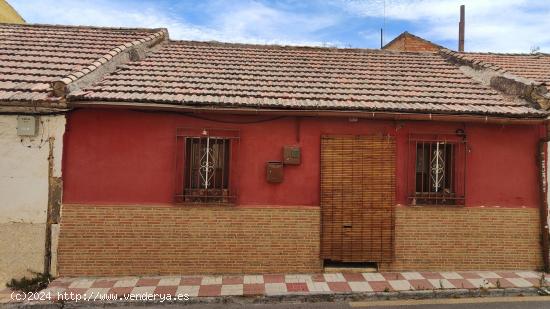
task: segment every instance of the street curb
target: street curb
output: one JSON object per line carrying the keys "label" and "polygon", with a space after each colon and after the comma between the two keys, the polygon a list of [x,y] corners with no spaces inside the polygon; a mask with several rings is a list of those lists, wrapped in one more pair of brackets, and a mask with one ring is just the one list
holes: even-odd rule
{"label": "street curb", "polygon": [[529,288],[476,289],[471,290],[465,289],[447,289],[389,292],[340,293],[332,293],[312,294],[308,293],[298,294],[253,296],[231,296],[209,297],[196,297],[192,298],[187,301],[127,301],[121,300],[115,301],[77,302],[40,302],[12,303],[4,304],[0,307],[8,309],[24,309],[22,308],[41,309],[80,308],[93,306],[100,307],[113,307],[159,305],[171,305],[216,304],[260,304],[283,303],[305,303],[345,301],[368,301],[418,299],[468,298],[487,297],[522,296],[540,296],[546,294],[539,289],[533,287]]}

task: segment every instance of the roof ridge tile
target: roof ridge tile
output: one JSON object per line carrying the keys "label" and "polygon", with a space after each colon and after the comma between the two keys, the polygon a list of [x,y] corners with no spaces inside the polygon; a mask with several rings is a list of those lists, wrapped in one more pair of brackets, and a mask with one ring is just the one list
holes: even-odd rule
{"label": "roof ridge tile", "polygon": [[27,28],[25,27],[34,28],[46,28],[48,27],[61,29],[65,28],[72,29],[98,30],[104,30],[127,31],[135,31],[154,32],[167,31],[166,28],[154,28],[132,27],[127,27],[105,26],[77,25],[52,24],[42,23],[27,23],[23,24],[5,23],[0,23],[0,28],[7,28],[11,27],[16,28]]}
{"label": "roof ridge tile", "polygon": [[66,96],[70,90],[68,86],[85,76],[97,70],[123,52],[135,46],[140,46],[152,41],[154,46],[163,39],[167,39],[168,35],[167,31],[164,29],[161,30],[141,39],[137,39],[131,42],[119,45],[115,47],[94,61],[86,67],[75,71],[51,83],[53,95],[60,97]]}
{"label": "roof ridge tile", "polygon": [[485,55],[506,56],[516,56],[520,57],[525,56],[550,56],[550,53],[541,52],[529,53],[508,52],[502,52],[504,53],[496,52],[461,52],[462,54],[469,55]]}
{"label": "roof ridge tile", "polygon": [[550,108],[550,96],[544,82],[537,81],[521,76],[516,75],[498,65],[478,59],[471,59],[462,53],[455,52],[447,49],[442,49],[440,54],[453,62],[467,66],[474,70],[485,70],[488,75],[488,86],[507,95],[512,95],[526,100],[536,108],[548,111]]}
{"label": "roof ridge tile", "polygon": [[463,60],[460,62],[466,62],[480,67],[489,69],[503,73],[507,73],[508,71],[501,67],[495,64],[489,63],[479,59],[468,59],[465,54],[447,49],[441,49],[440,52],[441,53],[448,56],[453,57],[453,58]]}

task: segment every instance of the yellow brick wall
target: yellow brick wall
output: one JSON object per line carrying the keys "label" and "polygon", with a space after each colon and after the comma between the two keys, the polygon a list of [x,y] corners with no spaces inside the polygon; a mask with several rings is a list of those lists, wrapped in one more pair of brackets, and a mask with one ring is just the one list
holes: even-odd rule
{"label": "yellow brick wall", "polygon": [[[104,206],[80,205],[63,205],[58,255],[59,275],[64,276],[92,275],[97,276],[173,274],[244,273],[308,273],[322,271],[319,258],[320,230],[320,213],[318,208],[306,207],[272,207],[262,208],[240,207]],[[542,265],[538,209],[419,207],[399,207],[395,211],[395,263],[380,265],[380,271],[419,270],[467,270],[540,269]]]}
{"label": "yellow brick wall", "polygon": [[320,210],[314,207],[276,207],[262,208],[240,207],[132,206],[63,205],[58,254],[59,276],[93,275],[97,276],[130,275],[182,274],[233,273],[284,273],[321,272],[319,253]]}
{"label": "yellow brick wall", "polygon": [[389,270],[464,270],[519,269],[539,269],[543,266],[540,243],[540,224],[538,209],[528,208],[461,208],[439,207],[397,207],[396,212],[395,253],[395,263],[388,265],[382,265],[382,269]]}

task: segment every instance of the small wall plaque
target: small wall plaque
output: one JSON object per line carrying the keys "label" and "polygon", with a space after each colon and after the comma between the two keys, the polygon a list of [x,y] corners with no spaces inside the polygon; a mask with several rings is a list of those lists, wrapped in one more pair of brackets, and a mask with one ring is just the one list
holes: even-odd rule
{"label": "small wall plaque", "polygon": [[37,133],[37,121],[38,121],[36,116],[28,115],[21,115],[17,117],[17,132],[18,136],[35,136]]}

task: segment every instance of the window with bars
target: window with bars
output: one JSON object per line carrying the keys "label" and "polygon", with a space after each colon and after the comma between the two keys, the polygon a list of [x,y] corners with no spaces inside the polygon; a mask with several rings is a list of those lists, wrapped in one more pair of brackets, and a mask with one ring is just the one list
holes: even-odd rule
{"label": "window with bars", "polygon": [[410,200],[413,205],[460,205],[464,203],[464,198],[465,154],[464,149],[465,141],[458,138],[451,138],[449,139],[413,139],[410,148],[414,153],[414,166],[412,174],[412,181],[410,193]]}
{"label": "window with bars", "polygon": [[189,202],[228,202],[229,196],[229,168],[230,146],[230,140],[226,138],[204,137],[187,137],[185,140],[185,176],[184,201]]}

